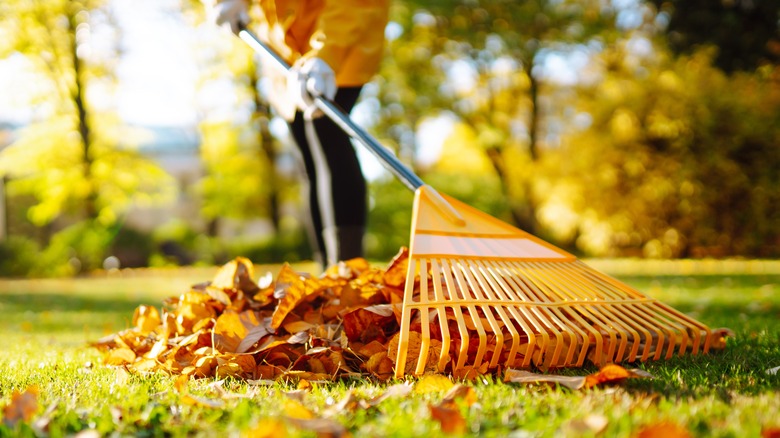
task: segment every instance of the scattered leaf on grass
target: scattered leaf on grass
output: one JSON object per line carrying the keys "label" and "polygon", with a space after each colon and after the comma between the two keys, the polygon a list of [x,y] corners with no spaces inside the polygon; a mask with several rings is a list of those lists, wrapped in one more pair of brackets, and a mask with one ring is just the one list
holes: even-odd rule
{"label": "scattered leaf on grass", "polygon": [[386,389],[382,394],[367,401],[368,407],[373,407],[390,398],[405,397],[411,393],[413,389],[411,385],[401,383],[390,386]]}
{"label": "scattered leaf on grass", "polygon": [[568,376],[541,374],[534,373],[522,370],[511,369],[507,369],[505,373],[504,382],[521,383],[547,383],[558,384],[573,389],[581,389],[585,383],[585,376]]}
{"label": "scattered leaf on grass", "polygon": [[226,405],[223,400],[202,397],[189,394],[184,394],[181,398],[182,403],[189,405],[209,408],[218,409],[222,408]]}
{"label": "scattered leaf on grass", "polygon": [[461,384],[456,384],[446,393],[443,399],[443,403],[447,402],[454,402],[457,400],[462,400],[465,405],[469,407],[473,405],[477,402],[477,398],[476,393],[472,387]]}
{"label": "scattered leaf on grass", "polygon": [[667,421],[645,426],[637,433],[636,438],[689,438],[692,436],[687,429],[680,425],[670,421]]}
{"label": "scattered leaf on grass", "polygon": [[640,369],[633,369],[629,370],[614,364],[610,364],[605,366],[599,371],[590,375],[584,376],[568,376],[545,374],[538,374],[520,370],[508,369],[505,374],[504,381],[516,383],[543,383],[558,384],[565,387],[576,390],[584,388],[591,388],[595,386],[607,383],[618,383],[623,381],[628,378],[652,378],[652,375]]}
{"label": "scattered leaf on grass", "polygon": [[761,437],[764,438],[780,438],[780,427],[764,427],[761,431]]}
{"label": "scattered leaf on grass", "polygon": [[414,392],[418,394],[424,394],[434,392],[440,392],[449,391],[454,385],[452,381],[448,377],[438,374],[428,374],[423,376],[420,380],[418,380],[414,386]]}
{"label": "scattered leaf on grass", "polygon": [[36,386],[31,386],[23,392],[15,391],[12,394],[10,403],[4,407],[3,411],[4,415],[3,419],[5,424],[9,427],[13,428],[18,422],[28,423],[34,416],[38,409],[38,397],[39,391]]}
{"label": "scattered leaf on grass", "polygon": [[285,438],[287,435],[287,427],[285,423],[277,419],[269,418],[264,418],[257,422],[254,427],[241,434],[241,438]]}
{"label": "scattered leaf on grass", "polygon": [[584,384],[585,388],[591,388],[598,385],[606,383],[618,383],[628,378],[652,378],[652,375],[641,369],[626,369],[621,366],[613,364],[608,364],[596,373],[586,376]]}
{"label": "scattered leaf on grass", "polygon": [[737,336],[734,331],[728,328],[718,328],[711,331],[710,337],[711,341],[710,348],[721,350],[726,348],[728,338],[733,338]]}
{"label": "scattered leaf on grass", "polygon": [[604,431],[608,425],[608,420],[604,415],[592,414],[580,419],[576,419],[569,422],[568,427],[572,434],[578,435],[595,434],[597,435]]}
{"label": "scattered leaf on grass", "polygon": [[467,425],[465,419],[458,408],[449,404],[445,405],[430,405],[429,407],[432,418],[439,422],[442,431],[447,434],[456,434],[460,435],[465,433]]}

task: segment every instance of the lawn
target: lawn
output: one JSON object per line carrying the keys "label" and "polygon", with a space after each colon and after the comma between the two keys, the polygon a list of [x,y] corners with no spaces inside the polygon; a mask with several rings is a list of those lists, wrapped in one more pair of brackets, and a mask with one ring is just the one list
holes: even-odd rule
{"label": "lawn", "polygon": [[[506,383],[490,378],[461,382],[469,393],[446,406],[442,401],[452,384],[448,381],[408,379],[406,391],[399,381],[380,383],[364,378],[300,387],[294,382],[277,383],[206,379],[183,381],[168,375],[137,375],[103,365],[103,354],[88,346],[89,342],[127,327],[138,304],[160,305],[162,299],[185,292],[191,284],[210,280],[217,268],[121,272],[71,280],[0,280],[0,406],[5,407],[0,436],[35,435],[64,436],[81,432],[101,436],[217,436],[317,436],[437,436],[445,434],[442,427],[479,436],[630,436],[664,430],[663,436],[775,436],[780,432],[780,375],[766,372],[780,366],[780,270],[777,263],[699,263],[593,262],[594,266],[713,327],[728,327],[737,334],[723,351],[656,362],[623,364],[650,372],[654,379],[630,379],[618,384],[578,390],[539,384]],[[38,395],[27,411],[19,393],[37,387]],[[563,371],[567,375],[585,375],[599,371],[594,367]],[[29,412],[27,421],[12,422],[15,410]],[[278,270],[279,266],[261,267],[259,273]]]}

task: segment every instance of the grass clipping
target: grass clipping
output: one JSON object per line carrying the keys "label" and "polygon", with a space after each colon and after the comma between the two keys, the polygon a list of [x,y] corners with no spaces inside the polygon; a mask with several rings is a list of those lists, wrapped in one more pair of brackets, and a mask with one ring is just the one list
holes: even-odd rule
{"label": "grass clipping", "polygon": [[[162,372],[193,377],[233,377],[252,380],[300,379],[311,380],[335,380],[352,376],[371,376],[382,381],[390,379],[394,374],[405,280],[408,266],[408,249],[403,247],[385,269],[371,267],[365,259],[358,258],[332,265],[319,278],[296,272],[286,263],[274,279],[269,272],[256,282],[251,261],[239,257],[222,267],[211,282],[195,285],[179,296],[166,299],[160,309],[150,306],[139,306],[133,314],[132,327],[97,341],[94,346],[107,350],[105,364],[124,367],[133,372]],[[443,371],[459,378],[466,378],[488,373],[499,374],[501,369],[488,369],[485,361],[479,369],[472,367],[456,368],[453,360]],[[404,368],[408,374],[420,355],[412,346],[420,335],[420,322],[413,322],[410,334],[410,350]],[[428,371],[436,371],[440,345],[434,329]],[[469,345],[469,360],[477,352]],[[419,294],[419,284],[414,291]]]}

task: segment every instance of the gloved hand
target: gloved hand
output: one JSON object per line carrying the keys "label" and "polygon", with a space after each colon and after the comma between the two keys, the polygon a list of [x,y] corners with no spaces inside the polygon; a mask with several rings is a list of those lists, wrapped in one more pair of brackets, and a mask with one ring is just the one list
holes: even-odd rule
{"label": "gloved hand", "polygon": [[[314,97],[321,96],[330,100],[334,99],[337,89],[334,71],[325,61],[319,58],[314,57],[303,60],[300,64],[295,65],[288,71],[288,89],[296,106],[305,112],[314,106]],[[315,111],[314,116],[318,115]]]}
{"label": "gloved hand", "polygon": [[236,34],[245,26],[249,23],[248,7],[247,0],[202,0],[206,9],[207,20],[219,26],[228,25],[231,31]]}

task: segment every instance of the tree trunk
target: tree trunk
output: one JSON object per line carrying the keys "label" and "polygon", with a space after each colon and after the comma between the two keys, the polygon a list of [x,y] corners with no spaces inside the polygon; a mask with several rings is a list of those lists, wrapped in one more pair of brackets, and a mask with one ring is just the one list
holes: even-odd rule
{"label": "tree trunk", "polygon": [[70,41],[70,48],[73,65],[74,81],[71,91],[71,98],[77,110],[78,132],[82,145],[82,168],[84,179],[88,185],[88,192],[84,202],[84,215],[86,219],[95,219],[97,215],[97,192],[91,172],[93,161],[91,149],[91,129],[88,120],[89,116],[85,101],[85,85],[83,75],[84,66],[78,55],[78,42],[76,36],[77,27],[79,23],[77,18],[80,8],[74,7],[68,11],[68,34]]}

